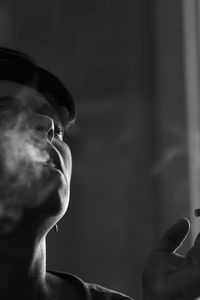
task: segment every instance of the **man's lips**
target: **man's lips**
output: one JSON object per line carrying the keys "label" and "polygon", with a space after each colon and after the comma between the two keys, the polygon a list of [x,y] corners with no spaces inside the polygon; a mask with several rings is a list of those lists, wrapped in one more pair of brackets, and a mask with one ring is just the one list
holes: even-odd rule
{"label": "man's lips", "polygon": [[47,161],[43,162],[44,167],[46,167],[55,171],[57,171],[64,176],[65,180],[67,180],[65,172],[63,168],[64,168],[64,165],[62,163],[62,158],[60,154],[56,148],[54,146],[50,145],[46,150],[48,154],[49,158]]}
{"label": "man's lips", "polygon": [[62,167],[60,159],[61,159],[59,154],[57,150],[54,146],[52,148],[52,144],[50,148],[46,150],[49,156],[49,158],[46,162],[49,167],[52,167],[59,170],[60,172],[64,173],[62,169]]}
{"label": "man's lips", "polygon": [[56,171],[57,171],[65,177],[65,176],[60,164],[59,165],[59,166],[55,164],[51,159],[50,161],[49,161],[42,163],[42,166],[47,167],[45,168],[50,169]]}

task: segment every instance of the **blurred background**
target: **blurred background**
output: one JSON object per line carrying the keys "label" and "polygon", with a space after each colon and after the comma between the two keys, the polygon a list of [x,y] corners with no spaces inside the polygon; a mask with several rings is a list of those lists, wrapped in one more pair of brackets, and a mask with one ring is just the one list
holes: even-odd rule
{"label": "blurred background", "polygon": [[147,256],[165,230],[181,217],[189,217],[193,229],[181,252],[184,254],[193,241],[200,227],[198,218],[195,219],[193,211],[199,206],[199,164],[200,160],[199,123],[199,49],[200,43],[199,26],[200,16],[199,1],[173,0],[162,1],[156,0],[99,0],[61,0],[0,0],[0,45],[23,51],[33,57],[38,63],[52,72],[70,89],[77,103],[78,114],[77,123],[68,133],[68,140],[73,156],[73,171],[71,191],[71,200],[68,212],[59,223],[59,233],[52,231],[48,238],[47,268],[73,273],[89,282],[94,282],[125,293],[139,300],[142,292],[142,272]]}

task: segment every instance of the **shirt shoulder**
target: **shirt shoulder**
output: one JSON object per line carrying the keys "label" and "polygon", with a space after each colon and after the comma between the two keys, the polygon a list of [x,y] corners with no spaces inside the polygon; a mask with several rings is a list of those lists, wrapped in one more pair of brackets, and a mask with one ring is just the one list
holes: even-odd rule
{"label": "shirt shoulder", "polygon": [[91,300],[134,300],[134,299],[124,294],[107,288],[100,285],[96,284],[87,283],[88,289],[89,289],[92,296]]}
{"label": "shirt shoulder", "polygon": [[107,288],[97,284],[89,283],[86,282],[81,279],[73,274],[49,270],[47,271],[51,273],[52,273],[64,279],[64,280],[68,280],[79,293],[81,296],[81,300],[134,300],[134,299],[124,294]]}

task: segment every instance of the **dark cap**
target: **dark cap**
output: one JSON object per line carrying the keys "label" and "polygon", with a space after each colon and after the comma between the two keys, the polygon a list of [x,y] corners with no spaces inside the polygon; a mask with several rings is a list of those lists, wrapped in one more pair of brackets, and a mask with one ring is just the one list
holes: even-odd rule
{"label": "dark cap", "polygon": [[40,67],[35,63],[26,55],[21,52],[14,50],[0,47],[0,80],[4,80],[11,81],[25,85],[29,87],[33,88],[41,93],[45,98],[55,109],[59,115],[66,129],[70,124],[74,122],[76,115],[75,104],[72,96],[68,89],[63,85],[61,81],[48,71]]}

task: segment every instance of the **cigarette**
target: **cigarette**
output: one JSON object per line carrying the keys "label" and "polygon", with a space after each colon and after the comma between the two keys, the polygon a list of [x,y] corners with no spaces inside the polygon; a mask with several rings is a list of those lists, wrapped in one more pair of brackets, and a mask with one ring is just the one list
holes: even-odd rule
{"label": "cigarette", "polygon": [[200,208],[196,209],[194,211],[195,216],[198,217],[200,216]]}

